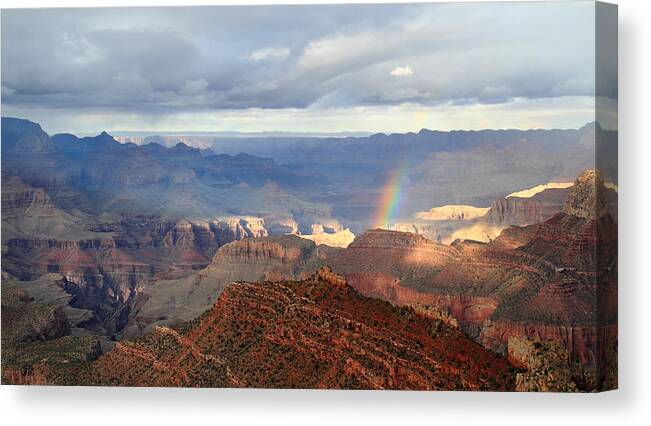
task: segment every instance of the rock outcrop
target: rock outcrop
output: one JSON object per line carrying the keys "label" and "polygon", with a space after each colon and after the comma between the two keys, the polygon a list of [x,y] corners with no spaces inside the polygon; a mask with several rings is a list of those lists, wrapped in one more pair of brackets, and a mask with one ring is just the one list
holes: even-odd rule
{"label": "rock outcrop", "polygon": [[577,392],[577,386],[573,379],[573,375],[568,352],[555,343],[551,342],[533,341],[517,338],[510,338],[508,345],[508,356],[510,361],[527,370],[516,375],[516,390],[523,392]]}
{"label": "rock outcrop", "polygon": [[607,189],[604,185],[603,178],[599,172],[591,169],[584,172],[577,178],[569,197],[562,211],[568,215],[590,220],[596,219],[604,216],[608,211]]}

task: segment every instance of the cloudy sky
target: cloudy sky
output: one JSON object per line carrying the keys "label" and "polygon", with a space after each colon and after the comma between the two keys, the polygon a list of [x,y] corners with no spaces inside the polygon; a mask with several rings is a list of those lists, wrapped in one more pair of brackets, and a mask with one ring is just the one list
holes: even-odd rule
{"label": "cloudy sky", "polygon": [[364,131],[401,132],[421,129],[578,127],[594,119],[595,51],[594,2],[556,3],[479,3],[394,5],[215,7],[2,10],[2,114],[38,120],[49,133],[64,131],[90,133],[102,130],[290,131],[307,132]]}

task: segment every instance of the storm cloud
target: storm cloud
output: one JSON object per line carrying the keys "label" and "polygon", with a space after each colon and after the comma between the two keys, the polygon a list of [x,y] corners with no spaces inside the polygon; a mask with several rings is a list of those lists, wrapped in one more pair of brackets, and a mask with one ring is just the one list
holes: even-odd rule
{"label": "storm cloud", "polygon": [[206,7],[7,10],[2,11],[2,101],[5,111],[51,111],[62,116],[85,113],[150,116],[167,116],[194,112],[203,114],[241,111],[250,109],[323,111],[346,108],[395,108],[405,105],[439,108],[443,105],[493,105],[525,100],[594,97],[595,66],[594,35],[594,2],[545,3],[534,3],[296,6]]}

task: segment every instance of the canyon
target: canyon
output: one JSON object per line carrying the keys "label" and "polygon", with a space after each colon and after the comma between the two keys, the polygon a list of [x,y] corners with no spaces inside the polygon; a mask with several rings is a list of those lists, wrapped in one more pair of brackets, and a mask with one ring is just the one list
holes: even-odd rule
{"label": "canyon", "polygon": [[[284,149],[297,139],[264,140],[280,148],[272,157],[261,157],[263,144],[250,153],[208,152],[180,143],[175,146],[120,144],[109,134],[80,138],[69,134],[47,135],[37,124],[22,120],[2,118],[2,223],[3,379],[13,383],[189,386],[280,387],[391,389],[550,390],[590,391],[616,387],[617,315],[617,184],[584,165],[583,151],[593,149],[590,140],[603,132],[596,124],[575,131],[436,133],[335,138],[328,154],[309,137],[294,154]],[[385,152],[402,153],[414,148],[413,164],[403,173],[405,200],[395,211],[407,214],[378,229],[369,221],[378,207],[378,192],[395,166]],[[557,165],[525,171],[514,161],[536,154]],[[472,164],[474,186],[451,167]],[[542,372],[550,364],[569,373],[551,377]],[[341,149],[350,153],[335,164],[330,157]],[[513,178],[498,180],[508,170]],[[47,353],[53,362],[40,362]]]}

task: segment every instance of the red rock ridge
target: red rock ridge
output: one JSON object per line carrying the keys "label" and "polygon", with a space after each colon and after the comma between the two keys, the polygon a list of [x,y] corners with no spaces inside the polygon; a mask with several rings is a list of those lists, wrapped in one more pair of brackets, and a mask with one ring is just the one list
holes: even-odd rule
{"label": "red rock ridge", "polygon": [[324,270],[308,280],[297,282],[235,283],[226,288],[213,308],[196,320],[177,329],[159,328],[152,334],[134,342],[123,342],[92,365],[89,372],[90,383],[139,386],[193,386],[295,388],[511,390],[514,382],[507,361],[468,339],[459,331],[419,314],[408,308],[396,308],[383,301],[363,297],[339,278],[333,281],[331,271]]}

